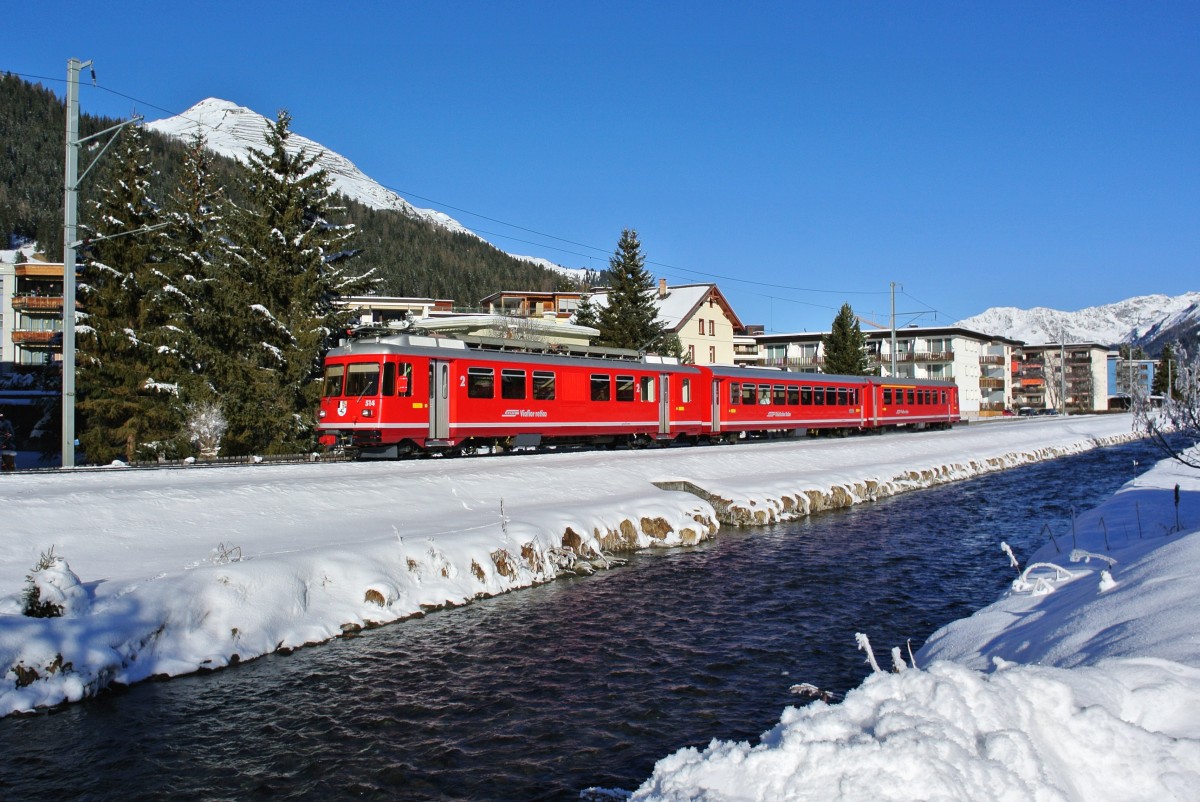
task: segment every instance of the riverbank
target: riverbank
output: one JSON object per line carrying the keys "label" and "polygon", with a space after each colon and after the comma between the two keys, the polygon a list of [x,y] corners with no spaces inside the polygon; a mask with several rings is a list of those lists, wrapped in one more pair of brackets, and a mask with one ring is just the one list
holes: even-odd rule
{"label": "riverbank", "polygon": [[[110,685],[223,667],[238,661],[319,642],[356,628],[403,619],[433,609],[552,580],[566,571],[588,571],[606,563],[605,552],[690,544],[716,533],[720,521],[765,522],[1074,452],[1133,437],[1128,415],[996,422],[936,432],[818,441],[748,443],[737,446],[631,452],[590,452],[377,464],[302,465],[11,475],[0,482],[6,513],[6,532],[0,554],[0,714],[28,711],[90,696]],[[36,574],[43,598],[64,607],[62,618],[35,619],[21,615],[26,579],[44,554],[49,568]],[[703,496],[659,488],[688,485]]]}
{"label": "riverbank", "polygon": [[597,792],[595,798],[629,798],[642,802],[770,799],[864,801],[927,799],[1056,800],[1193,800],[1200,785],[1200,594],[1194,579],[1200,571],[1200,473],[1167,459],[1130,482],[1105,503],[1078,516],[1071,531],[1061,531],[1013,570],[1013,588],[995,603],[936,632],[914,657],[896,644],[875,643],[872,657],[884,667],[834,704],[802,696],[756,744],[713,741],[705,750],[685,749],[659,761],[652,776],[635,793]]}

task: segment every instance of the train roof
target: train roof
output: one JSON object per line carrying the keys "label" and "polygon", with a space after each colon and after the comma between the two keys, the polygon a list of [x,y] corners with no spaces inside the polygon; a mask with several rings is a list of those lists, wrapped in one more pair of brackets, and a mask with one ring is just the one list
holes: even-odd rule
{"label": "train roof", "polygon": [[328,355],[335,357],[357,354],[408,354],[430,358],[483,357],[503,355],[506,360],[531,363],[568,363],[583,360],[591,364],[615,367],[620,365],[637,366],[653,366],[657,369],[696,371],[693,366],[683,365],[673,357],[641,353],[637,351],[596,346],[560,345],[528,340],[462,335],[454,338],[395,332],[386,328],[356,332],[336,348],[330,350]]}

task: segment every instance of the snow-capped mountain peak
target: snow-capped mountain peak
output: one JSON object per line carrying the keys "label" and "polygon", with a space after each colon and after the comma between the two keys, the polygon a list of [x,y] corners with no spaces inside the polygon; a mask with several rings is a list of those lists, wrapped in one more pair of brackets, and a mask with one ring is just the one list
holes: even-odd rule
{"label": "snow-capped mountain peak", "polygon": [[[198,131],[205,136],[210,150],[233,159],[244,162],[249,149],[265,149],[264,135],[272,123],[265,117],[250,109],[222,99],[208,98],[196,104],[180,115],[148,123],[147,128],[172,137],[188,140]],[[393,210],[424,220],[457,233],[475,234],[450,216],[435,210],[417,208],[398,195],[367,176],[348,159],[293,131],[288,140],[288,152],[296,153],[303,149],[310,155],[318,154],[317,165],[327,171],[332,181],[333,190],[370,208]]]}
{"label": "snow-capped mountain peak", "polygon": [[1200,292],[1189,292],[1179,296],[1153,295],[1135,297],[1114,303],[1070,312],[1041,307],[1024,310],[1013,307],[993,307],[975,316],[960,321],[957,325],[973,330],[1023,341],[1030,344],[1049,344],[1066,340],[1072,342],[1094,342],[1107,345],[1127,343],[1140,345],[1153,343],[1166,333],[1200,325]]}

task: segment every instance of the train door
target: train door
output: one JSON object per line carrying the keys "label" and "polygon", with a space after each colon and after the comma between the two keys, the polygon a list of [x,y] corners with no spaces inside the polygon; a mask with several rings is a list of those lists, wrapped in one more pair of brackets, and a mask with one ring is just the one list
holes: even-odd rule
{"label": "train door", "polygon": [[659,375],[658,380],[659,402],[659,422],[660,426],[659,433],[665,435],[670,435],[671,418],[670,411],[671,407],[669,375],[664,373]]}
{"label": "train door", "polygon": [[450,393],[449,362],[434,359],[430,361],[429,404],[429,440],[444,440],[449,438],[449,403]]}
{"label": "train door", "polygon": [[711,396],[712,432],[717,433],[721,432],[721,422],[722,418],[721,411],[722,398],[721,394],[722,390],[720,379],[712,379]]}

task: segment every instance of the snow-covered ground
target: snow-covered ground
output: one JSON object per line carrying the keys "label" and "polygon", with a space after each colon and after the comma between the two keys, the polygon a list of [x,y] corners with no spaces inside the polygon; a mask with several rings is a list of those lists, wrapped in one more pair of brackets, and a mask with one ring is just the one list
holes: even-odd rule
{"label": "snow-covered ground", "polygon": [[[423,461],[30,473],[0,476],[5,526],[0,555],[0,715],[81,699],[112,683],[181,674],[329,639],[349,628],[401,619],[427,610],[552,579],[567,567],[588,571],[602,552],[686,543],[712,535],[722,521],[770,520],[1081,450],[1131,437],[1129,416],[1014,420],[967,426],[951,432],[630,452],[585,452]],[[1076,548],[1117,560],[1104,578],[1105,559],[1073,564],[1064,538],[1036,559],[1063,564],[1073,577],[1012,595],[937,635],[916,657],[920,670],[875,674],[838,704],[818,703],[785,711],[780,725],[756,745],[721,743],[664,758],[636,799],[1008,798],[1012,799],[1193,798],[1200,779],[1200,644],[1195,633],[1197,603],[1187,581],[1200,570],[1200,541],[1175,528],[1174,483],[1182,485],[1181,523],[1195,530],[1200,481],[1164,463],[1080,521]],[[29,584],[66,614],[52,619],[20,615]]]}

